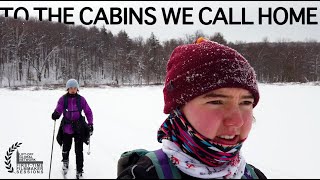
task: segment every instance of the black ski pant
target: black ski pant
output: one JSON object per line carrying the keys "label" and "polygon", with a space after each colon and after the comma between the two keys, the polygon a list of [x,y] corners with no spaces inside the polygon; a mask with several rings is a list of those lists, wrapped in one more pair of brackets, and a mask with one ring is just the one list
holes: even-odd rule
{"label": "black ski pant", "polygon": [[62,151],[63,162],[69,161],[69,154],[72,144],[72,138],[74,138],[75,146],[75,148],[77,172],[82,172],[83,168],[83,160],[84,162],[83,155],[83,142],[81,138],[76,135],[72,134],[66,134],[66,132],[63,136],[63,147]]}

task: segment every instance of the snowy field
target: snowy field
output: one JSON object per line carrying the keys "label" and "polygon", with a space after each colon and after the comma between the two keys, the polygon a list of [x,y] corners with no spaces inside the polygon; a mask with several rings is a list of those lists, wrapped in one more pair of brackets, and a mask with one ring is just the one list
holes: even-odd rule
{"label": "snowy field", "polygon": [[[320,168],[319,164],[320,134],[320,86],[304,85],[271,85],[259,84],[261,99],[254,111],[256,121],[249,137],[243,147],[242,152],[247,161],[260,169],[269,178],[320,178],[319,172]],[[117,161],[121,153],[128,150],[140,148],[151,150],[159,149],[161,145],[156,141],[157,130],[167,116],[162,112],[163,106],[162,86],[154,86],[150,87],[96,88],[85,88],[80,90],[80,94],[86,98],[93,112],[94,118],[94,132],[91,140],[90,155],[87,154],[88,146],[84,145],[84,177],[89,178],[116,178]],[[1,115],[0,138],[0,178],[26,178],[30,179],[49,178],[50,157],[54,124],[51,116],[59,97],[65,93],[64,89],[54,90],[43,90],[35,91],[29,89],[14,91],[0,88],[0,109]],[[5,161],[6,153],[11,145],[17,142],[23,143],[18,149],[20,153],[32,153],[33,158],[38,161],[43,161],[43,174],[20,174],[7,172]],[[61,166],[61,149],[55,140],[54,145],[51,178],[63,178],[60,172]],[[70,155],[70,165],[69,178],[75,178],[75,156],[73,146]],[[12,166],[16,172],[16,149],[11,158]],[[56,134],[61,120],[56,123]]]}

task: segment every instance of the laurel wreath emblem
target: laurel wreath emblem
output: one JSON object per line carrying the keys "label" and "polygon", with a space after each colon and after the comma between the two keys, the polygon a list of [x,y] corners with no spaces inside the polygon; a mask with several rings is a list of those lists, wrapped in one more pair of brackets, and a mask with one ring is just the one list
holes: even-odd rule
{"label": "laurel wreath emblem", "polygon": [[6,153],[5,160],[6,168],[7,168],[9,173],[13,173],[14,169],[11,164],[11,159],[12,153],[23,143],[16,142],[16,143],[12,145]]}

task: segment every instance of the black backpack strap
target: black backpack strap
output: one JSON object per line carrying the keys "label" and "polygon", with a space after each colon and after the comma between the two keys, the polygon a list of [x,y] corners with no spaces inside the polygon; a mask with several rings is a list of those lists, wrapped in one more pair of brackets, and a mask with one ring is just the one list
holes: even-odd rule
{"label": "black backpack strap", "polygon": [[[68,97],[66,93],[64,96],[64,109],[63,111],[64,117],[66,113],[68,108]],[[77,103],[77,107],[80,114],[81,114],[82,109],[81,102],[81,95],[77,94],[77,101],[76,99]]]}
{"label": "black backpack strap", "polygon": [[[68,95],[66,94],[63,96],[64,100],[64,106],[63,113],[64,117],[66,117],[66,113],[68,112],[71,113],[68,109]],[[81,113],[82,109],[81,102],[81,95],[77,94],[76,98],[77,98],[76,100],[77,108],[80,114],[80,116],[82,116]],[[71,120],[67,120],[68,122],[65,123],[71,123],[69,122]]]}
{"label": "black backpack strap", "polygon": [[64,96],[64,107],[63,114],[65,118],[66,116],[66,111],[68,108],[68,97],[66,93]]}
{"label": "black backpack strap", "polygon": [[81,95],[77,94],[77,107],[80,114],[81,117],[82,106],[81,108]]}

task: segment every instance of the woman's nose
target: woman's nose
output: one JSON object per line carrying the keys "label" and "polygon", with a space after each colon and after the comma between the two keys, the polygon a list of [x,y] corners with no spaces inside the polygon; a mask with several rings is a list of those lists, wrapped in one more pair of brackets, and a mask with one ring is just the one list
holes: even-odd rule
{"label": "woman's nose", "polygon": [[229,109],[226,113],[224,117],[224,118],[223,122],[225,126],[231,127],[235,127],[237,128],[241,127],[244,123],[244,122],[241,111],[238,107],[233,107]]}

